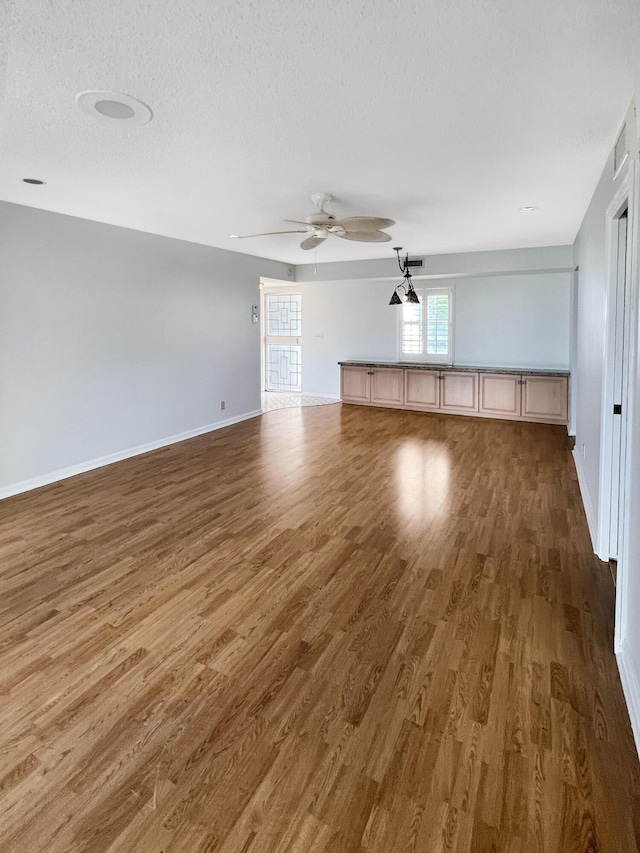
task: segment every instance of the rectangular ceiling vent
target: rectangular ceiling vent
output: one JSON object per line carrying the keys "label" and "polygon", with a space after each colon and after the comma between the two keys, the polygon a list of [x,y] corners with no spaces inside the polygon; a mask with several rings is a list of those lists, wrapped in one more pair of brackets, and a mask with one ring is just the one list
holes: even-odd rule
{"label": "rectangular ceiling vent", "polygon": [[408,259],[406,265],[409,268],[422,268],[424,264],[424,259],[419,258],[417,259]]}

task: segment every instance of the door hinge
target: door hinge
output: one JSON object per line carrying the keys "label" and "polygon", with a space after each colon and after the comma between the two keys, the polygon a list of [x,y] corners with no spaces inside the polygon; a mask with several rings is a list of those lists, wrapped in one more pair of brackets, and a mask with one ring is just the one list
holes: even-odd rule
{"label": "door hinge", "polygon": [[613,414],[616,415],[621,415],[622,413],[622,405],[620,404],[614,404],[613,407]]}

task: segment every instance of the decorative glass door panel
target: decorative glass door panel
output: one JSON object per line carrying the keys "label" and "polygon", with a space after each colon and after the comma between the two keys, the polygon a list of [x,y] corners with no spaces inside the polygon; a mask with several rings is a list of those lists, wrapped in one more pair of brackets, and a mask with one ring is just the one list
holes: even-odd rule
{"label": "decorative glass door panel", "polygon": [[295,392],[301,392],[301,346],[285,346],[268,344],[267,349],[267,390],[273,390]]}
{"label": "decorative glass door panel", "polygon": [[265,338],[266,354],[266,391],[302,392],[301,362],[302,326],[302,296],[298,294],[267,294],[265,299],[266,317],[266,334]]}

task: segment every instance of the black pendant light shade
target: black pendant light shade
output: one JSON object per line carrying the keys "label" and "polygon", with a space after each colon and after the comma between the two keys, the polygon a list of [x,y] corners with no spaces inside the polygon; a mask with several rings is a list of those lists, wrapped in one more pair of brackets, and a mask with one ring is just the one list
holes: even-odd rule
{"label": "black pendant light shade", "polygon": [[408,303],[419,304],[419,299],[417,294],[412,285],[410,283],[407,293],[406,300]]}
{"label": "black pendant light shade", "polygon": [[[399,253],[402,247],[393,247],[397,254],[398,264],[400,269],[403,274],[404,282],[397,285],[390,300],[389,305],[400,305],[405,302],[415,304],[421,304],[416,292],[413,287],[408,265],[408,252],[403,263],[401,262]],[[401,288],[404,292],[401,298],[399,292]]]}

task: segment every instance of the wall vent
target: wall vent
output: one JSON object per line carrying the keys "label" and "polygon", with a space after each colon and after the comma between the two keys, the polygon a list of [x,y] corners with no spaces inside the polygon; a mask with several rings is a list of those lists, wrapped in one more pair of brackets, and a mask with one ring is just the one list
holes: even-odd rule
{"label": "wall vent", "polygon": [[406,261],[406,266],[410,268],[422,268],[424,265],[424,259],[420,258],[416,259],[410,259]]}

